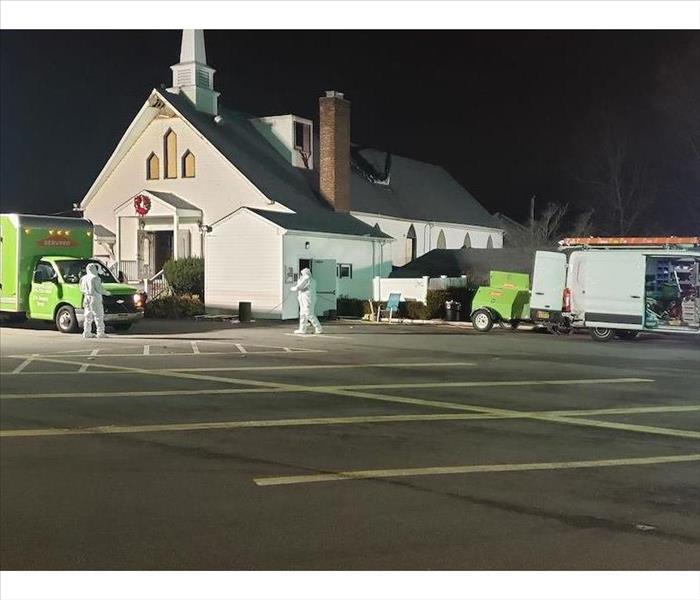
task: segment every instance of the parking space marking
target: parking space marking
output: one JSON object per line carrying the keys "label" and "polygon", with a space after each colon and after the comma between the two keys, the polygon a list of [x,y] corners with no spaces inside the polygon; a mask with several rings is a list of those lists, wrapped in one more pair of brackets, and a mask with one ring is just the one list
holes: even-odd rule
{"label": "parking space marking", "polygon": [[359,385],[337,386],[350,390],[377,389],[407,389],[467,387],[491,387],[537,385],[567,385],[592,384],[637,383],[644,383],[653,382],[653,379],[639,378],[593,378],[591,379],[538,380],[520,380],[510,381],[506,380],[492,381],[457,382],[396,383],[382,384],[363,384]]}
{"label": "parking space marking", "polygon": [[195,354],[200,354],[200,351],[198,345],[196,341],[192,341],[191,343],[192,353]]}
{"label": "parking space marking", "polygon": [[416,414],[359,416],[341,417],[320,417],[262,420],[207,422],[137,425],[118,426],[112,425],[77,428],[60,428],[0,430],[0,437],[14,438],[77,435],[112,434],[206,430],[225,429],[258,428],[325,425],[345,425],[375,423],[457,420],[478,420],[510,418],[478,414]]}
{"label": "parking space marking", "polygon": [[238,349],[240,353],[245,354],[247,353],[247,351],[240,343],[236,343],[235,345],[237,349]]}
{"label": "parking space marking", "polygon": [[[304,365],[280,365],[246,366],[204,367],[180,367],[161,369],[161,371],[196,372],[256,371],[273,371],[318,370],[373,368],[418,368],[476,366],[476,362],[442,362],[428,363],[423,362],[419,363],[394,363],[326,364]],[[41,375],[75,375],[76,371],[35,371],[22,374]],[[86,373],[92,375],[102,374],[106,371],[93,370]],[[131,373],[118,371],[113,375],[122,374],[127,375]],[[12,372],[4,372],[0,375],[10,375]],[[92,365],[99,367],[104,365]]]}
{"label": "parking space marking", "polygon": [[[231,378],[202,374],[173,371],[153,370],[102,364],[103,368],[127,371],[154,376],[162,376],[231,383],[247,386],[256,386],[267,389],[267,393],[294,392],[327,393],[335,395],[365,398],[394,402],[414,404],[494,414],[528,415],[522,411],[518,411],[473,405],[423,400],[383,394],[371,393],[363,390],[388,388],[391,384],[377,384],[373,386],[312,386],[296,385],[240,378]],[[540,416],[525,416],[530,419],[582,426],[623,430],[641,433],[700,439],[700,432],[592,420],[557,416]],[[603,379],[598,378],[587,380],[580,379],[570,380],[540,380],[481,382],[444,382],[429,384],[396,384],[398,388],[454,387],[456,383],[468,387],[476,387],[480,384],[490,387],[498,385],[571,385],[593,383],[593,384],[646,383],[655,380],[639,378],[619,378]],[[66,397],[50,394],[33,395],[22,394],[5,395],[6,398]],[[34,359],[54,363],[80,365],[76,362],[40,357]],[[161,395],[180,395],[180,391],[168,391]],[[122,395],[136,395],[140,392],[134,392]],[[253,393],[252,388],[245,393]]]}
{"label": "parking space marking", "polygon": [[[83,373],[87,372],[87,370],[91,365],[88,363],[83,363],[78,372]],[[89,356],[93,357],[97,356],[100,350],[99,349],[95,349],[93,350],[92,350]]]}
{"label": "parking space marking", "polygon": [[28,365],[32,363],[34,359],[33,358],[34,355],[31,356],[33,357],[27,358],[15,368],[12,372],[12,374],[20,374]]}
{"label": "parking space marking", "polygon": [[425,400],[385,394],[379,394],[355,390],[331,389],[327,388],[325,391],[330,394],[347,395],[365,399],[374,399],[383,401],[443,408],[472,411],[488,414],[508,416],[513,415],[519,415],[523,418],[557,423],[608,429],[614,429],[634,432],[694,439],[700,439],[700,432],[691,430],[682,430],[604,421],[584,419],[548,413],[544,414],[467,404],[459,404],[446,402]]}
{"label": "parking space marking", "polygon": [[143,348],[143,355],[150,355],[150,345],[144,345]]}
{"label": "parking space marking", "polygon": [[[413,422],[524,419],[539,415],[558,415],[567,416],[571,411],[536,411],[527,413],[504,415],[484,413],[454,413],[408,414],[329,417],[317,417],[257,420],[179,423],[136,425],[106,425],[72,428],[16,429],[0,430],[0,437],[17,438],[79,435],[145,433],[208,430],[282,427],[297,426],[346,425],[378,423]],[[675,407],[666,406],[615,408],[615,414],[637,414],[641,412],[651,412],[648,408],[653,408],[655,412],[672,412],[678,407],[686,411],[700,411],[700,405],[695,406]],[[600,410],[592,409],[588,411],[572,411],[580,414],[598,414]]]}
{"label": "parking space marking", "polygon": [[322,473],[311,475],[283,476],[274,476],[253,478],[257,486],[268,486],[302,484],[333,481],[343,481],[363,479],[383,479],[387,478],[480,473],[538,471],[591,468],[619,467],[690,462],[700,461],[700,454],[660,456],[637,458],[626,458],[556,462],[499,464],[469,465],[417,468],[363,470]]}

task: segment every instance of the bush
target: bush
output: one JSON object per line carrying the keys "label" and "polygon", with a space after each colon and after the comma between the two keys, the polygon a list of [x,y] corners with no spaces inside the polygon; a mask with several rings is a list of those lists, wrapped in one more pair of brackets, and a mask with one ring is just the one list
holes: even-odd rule
{"label": "bush", "polygon": [[161,318],[178,319],[196,316],[204,313],[204,304],[199,298],[192,296],[173,296],[163,296],[151,301],[148,301],[145,306],[145,317],[150,318]]}
{"label": "bush", "polygon": [[167,281],[172,290],[175,295],[187,295],[203,297],[204,291],[204,263],[202,258],[193,257],[174,260],[168,260],[164,266],[164,274]]}
{"label": "bush", "polygon": [[371,312],[369,301],[360,299],[344,297],[339,297],[337,300],[337,312],[338,316],[351,317],[356,317],[360,318]]}
{"label": "bush", "polygon": [[440,319],[445,318],[445,303],[451,300],[458,301],[461,305],[461,316],[462,320],[466,320],[471,314],[471,306],[473,297],[476,291],[475,287],[453,287],[443,290],[428,290],[425,304],[415,301],[406,301],[399,304],[399,317],[419,320]]}

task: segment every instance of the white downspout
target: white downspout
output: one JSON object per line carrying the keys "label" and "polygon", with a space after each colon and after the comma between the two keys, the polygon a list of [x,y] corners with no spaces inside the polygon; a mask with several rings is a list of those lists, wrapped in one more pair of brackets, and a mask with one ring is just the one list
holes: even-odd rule
{"label": "white downspout", "polygon": [[174,230],[173,235],[173,259],[176,260],[179,258],[179,216],[176,209],[173,218],[173,226]]}

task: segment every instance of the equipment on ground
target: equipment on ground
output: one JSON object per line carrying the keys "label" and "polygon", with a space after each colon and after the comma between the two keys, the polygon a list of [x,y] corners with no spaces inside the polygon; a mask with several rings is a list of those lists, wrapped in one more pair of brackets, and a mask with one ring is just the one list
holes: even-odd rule
{"label": "equipment on ground", "polygon": [[37,319],[54,321],[58,330],[64,333],[74,333],[81,329],[84,317],[83,296],[79,288],[80,278],[85,275],[88,264],[96,264],[99,278],[111,295],[104,298],[105,322],[119,330],[126,330],[136,321],[143,317],[146,295],[131,286],[120,284],[106,266],[99,261],[91,258],[93,251],[93,224],[85,219],[33,215],[1,214],[0,220],[0,311],[3,317],[12,320]]}
{"label": "equipment on ground", "polygon": [[524,320],[528,320],[530,312],[529,307],[530,298],[528,274],[499,271],[490,271],[489,286],[480,286],[473,299],[471,319],[474,329],[480,332],[490,332],[495,322],[515,329]]}

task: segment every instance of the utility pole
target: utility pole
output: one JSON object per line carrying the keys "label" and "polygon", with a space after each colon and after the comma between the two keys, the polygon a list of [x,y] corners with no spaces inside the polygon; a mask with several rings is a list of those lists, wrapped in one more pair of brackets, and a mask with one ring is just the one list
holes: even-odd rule
{"label": "utility pole", "polygon": [[534,243],[534,239],[535,235],[534,236],[535,218],[535,204],[536,194],[533,194],[530,200],[530,233],[531,243],[535,244]]}

